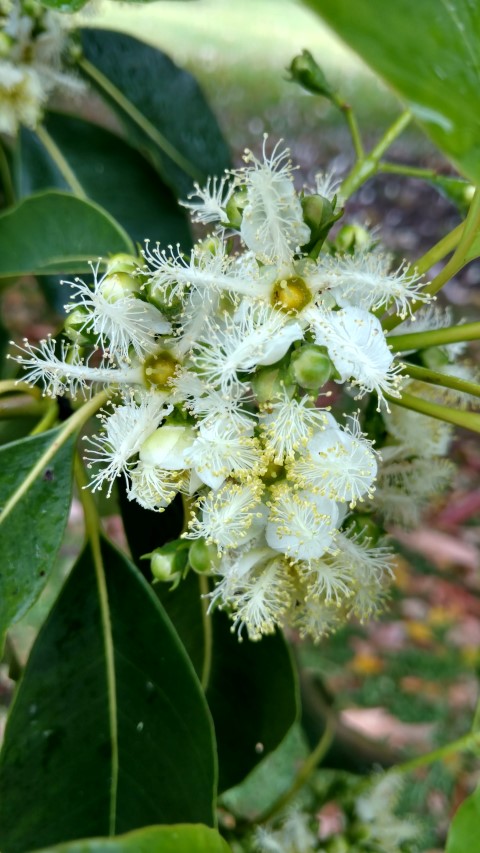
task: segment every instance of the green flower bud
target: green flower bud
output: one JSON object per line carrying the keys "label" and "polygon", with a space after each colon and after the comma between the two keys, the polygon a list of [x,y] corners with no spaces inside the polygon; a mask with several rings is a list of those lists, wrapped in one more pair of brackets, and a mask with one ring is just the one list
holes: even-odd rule
{"label": "green flower bud", "polygon": [[112,303],[128,295],[138,295],[140,288],[140,280],[125,272],[116,272],[118,273],[107,274],[104,278],[100,286],[100,291],[103,297],[108,301]]}
{"label": "green flower bud", "polygon": [[318,390],[331,378],[333,370],[333,364],[323,348],[314,344],[305,344],[292,353],[289,372],[296,384],[308,390]]}
{"label": "green flower bud", "polygon": [[145,555],[141,559],[150,558],[152,575],[156,581],[171,581],[178,582],[181,578],[187,565],[188,559],[188,544],[182,540],[175,540],[155,549],[152,553]]}
{"label": "green flower bud", "polygon": [[449,363],[449,358],[445,350],[440,347],[430,347],[420,351],[420,357],[423,364],[426,367],[434,370],[440,368]]}
{"label": "green flower bud", "polygon": [[243,216],[243,210],[247,202],[246,188],[239,188],[232,194],[227,203],[225,210],[228,217],[229,223],[230,226],[235,229],[239,229],[241,225]]}
{"label": "green flower bud", "polygon": [[301,201],[304,221],[310,229],[311,234],[310,241],[301,249],[312,257],[317,257],[324,242],[330,230],[334,224],[343,214],[342,208],[336,212],[334,204],[327,198],[317,194],[304,196]]}
{"label": "green flower bud", "polygon": [[283,359],[282,361],[270,366],[263,367],[257,370],[251,379],[251,383],[255,396],[260,404],[266,404],[276,399],[283,398],[286,390],[290,398],[293,394],[294,388],[294,384],[288,374],[288,368]]}
{"label": "green flower bud", "polygon": [[185,453],[192,445],[196,437],[196,432],[192,427],[167,423],[154,431],[143,443],[140,449],[140,458],[142,462],[168,470],[181,470],[187,467],[184,459]]}
{"label": "green flower bud", "polygon": [[371,234],[364,228],[360,225],[356,224],[350,224],[342,227],[337,234],[335,241],[335,245],[338,250],[343,253],[349,253],[353,254],[355,251],[368,249],[371,245],[372,241]]}
{"label": "green flower bud", "polygon": [[169,293],[173,290],[173,285],[166,287],[164,292],[160,293],[155,281],[151,281],[146,284],[145,290],[147,297],[147,301],[152,304],[167,318],[176,318],[182,306],[182,302],[180,298],[169,299]]}
{"label": "green flower bud", "polygon": [[86,331],[86,323],[91,316],[85,307],[78,306],[68,313],[64,323],[64,332],[71,341],[81,347],[95,344],[97,337],[93,332]]}
{"label": "green flower bud", "polygon": [[189,548],[188,559],[190,565],[193,570],[199,574],[210,572],[218,566],[220,559],[217,549],[213,544],[207,544],[203,537],[193,541]]}
{"label": "green flower bud", "polygon": [[296,82],[309,92],[323,96],[330,100],[334,99],[335,94],[333,89],[328,82],[322,70],[308,50],[303,50],[302,53],[294,57],[288,70],[290,71],[292,81]]}
{"label": "green flower bud", "polygon": [[133,275],[138,268],[139,264],[139,259],[131,255],[125,253],[121,253],[111,257],[108,262],[106,270],[107,275],[111,275],[119,273],[125,273],[131,275]]}

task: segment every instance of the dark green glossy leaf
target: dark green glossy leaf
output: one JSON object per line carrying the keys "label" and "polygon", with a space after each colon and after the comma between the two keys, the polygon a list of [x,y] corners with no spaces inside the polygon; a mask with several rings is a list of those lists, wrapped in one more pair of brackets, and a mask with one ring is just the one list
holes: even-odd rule
{"label": "dark green glossy leaf", "polygon": [[[47,114],[43,125],[88,197],[109,212],[135,242],[142,244],[147,237],[164,245],[180,243],[185,248],[191,244],[191,238],[185,209],[179,207],[171,192],[145,158],[121,139],[107,130],[81,119],[59,114]],[[22,197],[49,187],[68,191],[69,187],[59,168],[34,132],[22,128],[16,151],[16,179],[18,197]]]}
{"label": "dark green glossy leaf", "polygon": [[480,183],[480,4],[471,0],[397,0],[388,3],[380,0],[305,0],[375,71],[394,87],[431,138],[453,161],[459,170],[476,184]]}
{"label": "dark green glossy leaf", "polygon": [[[0,448],[0,490],[2,505],[0,517],[0,649],[6,629],[32,605],[44,587],[63,537],[71,500],[74,439],[70,438],[55,452],[60,429],[55,429],[40,435],[19,440]],[[29,474],[33,480],[25,487]]]}
{"label": "dark green glossy leaf", "polygon": [[185,198],[195,180],[202,184],[209,175],[221,174],[230,164],[229,154],[215,118],[198,84],[192,75],[176,66],[164,53],[128,35],[101,29],[86,29],[81,32],[85,60],[81,64],[82,70],[115,110],[124,125],[131,143],[149,155],[155,168],[178,197]]}
{"label": "dark green glossy leaf", "polygon": [[255,643],[245,639],[241,643],[231,629],[232,623],[225,614],[217,610],[211,618],[212,644],[210,665],[204,659],[209,653],[205,637],[205,624],[198,576],[192,571],[176,590],[170,591],[166,585],[156,584],[155,589],[171,618],[201,678],[209,671],[206,695],[213,718],[217,739],[219,762],[219,790],[223,791],[237,784],[267,755],[279,745],[297,717],[297,684],[290,653],[282,634],[278,632]]}
{"label": "dark green glossy leaf", "polygon": [[455,815],[448,834],[446,848],[446,853],[476,853],[480,848],[479,840],[480,814],[480,788],[476,788],[478,789],[466,799],[461,805]]}
{"label": "dark green glossy leaf", "polygon": [[44,849],[38,853],[229,853],[230,849],[225,840],[214,830],[201,825],[177,825],[175,826],[164,826],[148,827],[111,839],[92,839],[64,844]]}
{"label": "dark green glossy leaf", "polygon": [[70,274],[90,271],[88,262],[110,254],[123,252],[134,253],[134,247],[121,226],[105,211],[94,203],[80,199],[70,194],[56,191],[46,191],[29,197],[0,216],[0,277],[48,273]]}
{"label": "dark green glossy leaf", "polygon": [[207,706],[188,658],[160,604],[134,566],[108,543],[102,545],[102,556],[95,561],[88,549],[73,569],[34,646],[9,717],[0,764],[0,847],[3,853],[17,853],[79,838],[113,835],[154,824],[189,823],[212,825],[215,772],[213,734]]}

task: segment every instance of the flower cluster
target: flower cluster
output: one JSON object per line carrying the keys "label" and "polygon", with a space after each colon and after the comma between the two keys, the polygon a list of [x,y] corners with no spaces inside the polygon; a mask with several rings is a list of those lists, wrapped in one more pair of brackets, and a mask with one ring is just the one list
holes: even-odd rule
{"label": "flower cluster", "polygon": [[0,0],[0,132],[14,136],[17,132],[20,124],[34,129],[41,118],[44,107],[51,92],[58,86],[66,86],[71,90],[81,90],[81,84],[79,80],[62,70],[62,58],[65,48],[65,31],[59,14],[46,9],[34,0]]}
{"label": "flower cluster", "polygon": [[[95,267],[93,286],[75,279],[65,328],[70,344],[49,339],[35,346],[26,342],[16,360],[26,368],[26,381],[43,382],[45,394],[87,394],[91,385],[111,389],[111,405],[99,415],[102,430],[86,443],[92,490],[106,487],[109,494],[118,475],[125,478],[129,498],[149,510],[162,511],[181,492],[191,512],[180,546],[191,540],[189,565],[214,576],[211,605],[228,609],[238,630],[255,639],[285,624],[316,640],[353,613],[363,619],[376,611],[384,599],[391,572],[391,556],[369,515],[358,511],[373,502],[380,458],[352,402],[368,396],[395,432],[396,415],[390,413],[388,401],[399,397],[401,364],[395,362],[377,313],[394,309],[405,318],[413,301],[428,301],[416,276],[401,267],[389,273],[390,260],[374,247],[341,253],[326,237],[339,214],[335,198],[295,191],[290,153],[277,147],[268,155],[265,142],[261,159],[246,151],[245,166],[196,189],[186,204],[196,221],[209,224],[215,230],[186,254],[178,247],[145,246],[143,265],[128,256],[113,257],[102,276]],[[345,416],[328,405],[334,383],[346,386],[350,414]],[[158,577],[169,576],[168,559],[157,553]]]}

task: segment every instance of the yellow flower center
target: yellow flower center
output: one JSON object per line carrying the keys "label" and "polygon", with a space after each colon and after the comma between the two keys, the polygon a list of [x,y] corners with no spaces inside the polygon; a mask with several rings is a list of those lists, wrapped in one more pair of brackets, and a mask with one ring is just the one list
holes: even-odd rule
{"label": "yellow flower center", "polygon": [[170,379],[174,376],[178,362],[173,357],[169,352],[163,352],[159,354],[152,356],[145,361],[144,370],[144,374],[147,385],[161,387],[165,387]]}
{"label": "yellow flower center", "polygon": [[311,301],[312,296],[310,291],[303,279],[297,276],[281,279],[275,283],[272,295],[272,304],[276,307],[282,310],[287,311],[299,312]]}

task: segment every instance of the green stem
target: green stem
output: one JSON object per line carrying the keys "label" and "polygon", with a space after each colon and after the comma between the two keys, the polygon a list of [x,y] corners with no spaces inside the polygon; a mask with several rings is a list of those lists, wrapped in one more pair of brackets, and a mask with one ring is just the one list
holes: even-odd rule
{"label": "green stem", "polygon": [[[423,292],[434,296],[469,260],[468,253],[480,229],[480,189],[476,188],[466,219],[462,226],[460,239],[452,256],[437,276],[424,288]],[[394,316],[388,318],[383,324],[384,330],[391,330],[402,322],[402,317]],[[411,311],[415,312],[425,303],[421,300],[416,300],[411,305]]]}
{"label": "green stem", "polygon": [[82,427],[86,422],[108,399],[108,392],[102,391],[86,403],[65,422],[59,434],[32,468],[19,487],[5,504],[0,514],[0,523],[3,523],[13,509],[26,493],[37,478],[69,437]]}
{"label": "green stem", "polygon": [[204,652],[201,679],[201,684],[204,691],[206,691],[209,684],[211,670],[213,646],[213,641],[212,622],[211,617],[208,613],[208,603],[205,597],[209,591],[208,579],[206,575],[199,574],[199,583],[200,589],[204,640]]}
{"label": "green stem", "polygon": [[471,341],[480,339],[480,322],[474,322],[440,329],[414,333],[407,333],[403,335],[394,335],[387,338],[388,343],[393,352],[398,352],[409,350],[419,350],[429,347],[446,345],[451,343]]}
{"label": "green stem", "polygon": [[0,140],[0,174],[6,205],[9,206],[15,204],[15,193],[11,174],[10,167],[4,146]]}
{"label": "green stem", "polygon": [[426,180],[433,180],[439,177],[438,173],[432,169],[414,167],[409,165],[386,162],[380,162],[377,170],[381,173],[395,174]]}
{"label": "green stem", "polygon": [[421,756],[417,757],[395,766],[388,772],[393,773],[407,773],[420,767],[424,767],[437,761],[441,761],[453,754],[457,752],[480,748],[480,732],[471,732],[466,735],[446,745]]}
{"label": "green stem", "polygon": [[388,129],[369,154],[359,159],[348,176],[343,182],[340,189],[341,195],[346,198],[350,197],[364,183],[377,172],[381,157],[394,141],[407,126],[411,119],[411,115],[409,111],[404,111]]}
{"label": "green stem", "polygon": [[267,822],[284,809],[291,801],[308,780],[317,766],[325,756],[329,749],[333,741],[335,733],[335,724],[333,715],[327,716],[325,729],[319,741],[314,749],[302,765],[290,788],[283,794],[266,810],[261,815],[255,819],[255,824],[262,824]]}
{"label": "green stem", "polygon": [[79,65],[83,70],[143,131],[163,152],[187,174],[195,180],[202,181],[203,176],[192,163],[177,150],[166,138],[123,94],[116,86],[91,63],[85,59],[81,59]]}
{"label": "green stem", "polygon": [[446,406],[419,398],[403,392],[398,399],[387,394],[384,395],[391,403],[455,425],[480,433],[480,414],[460,410],[456,410]]}
{"label": "green stem", "polygon": [[408,363],[405,363],[404,373],[410,377],[431,384],[464,392],[476,397],[480,397],[480,384],[479,384],[437,371]]}
{"label": "green stem", "polygon": [[352,140],[354,150],[358,160],[365,158],[365,153],[359,129],[355,115],[351,105],[344,101],[337,95],[333,94],[333,102],[342,113],[346,121]]}
{"label": "green stem", "polygon": [[78,197],[85,200],[88,198],[86,193],[63,154],[44,126],[40,124],[36,128],[35,132],[44,147],[56,165],[67,184],[74,194]]}
{"label": "green stem", "polygon": [[109,719],[111,735],[111,757],[109,829],[109,835],[114,836],[117,828],[116,820],[119,768],[116,676],[112,629],[107,587],[101,549],[100,534],[100,523],[97,508],[91,492],[86,488],[88,484],[83,465],[77,452],[74,461],[75,478],[84,513],[86,531],[86,535],[90,545],[97,583],[103,633],[109,708]]}
{"label": "green stem", "polygon": [[463,222],[444,237],[436,244],[415,262],[411,266],[412,271],[415,271],[418,275],[422,275],[428,271],[432,267],[440,261],[444,259],[446,255],[455,250],[461,238],[464,224]]}
{"label": "green stem", "polygon": [[47,408],[47,410],[41,419],[30,433],[31,436],[43,433],[52,427],[58,419],[58,404],[54,399]]}

